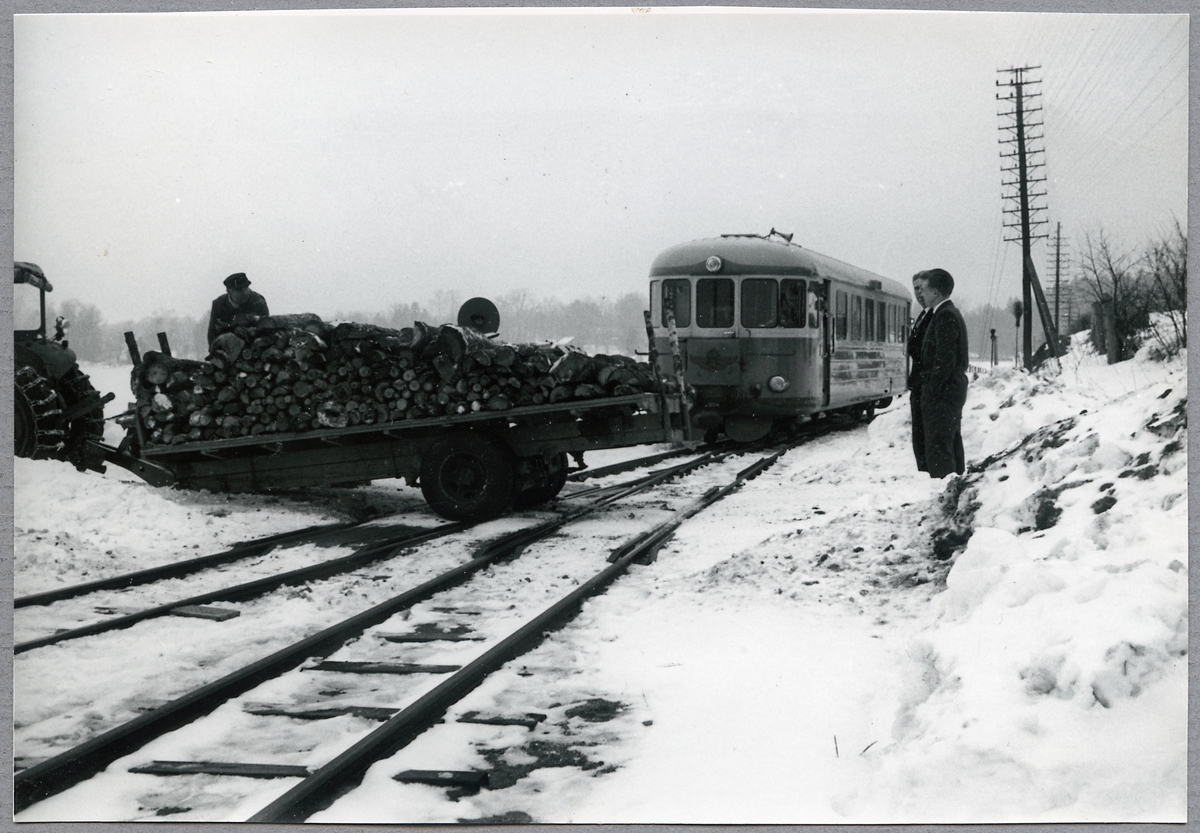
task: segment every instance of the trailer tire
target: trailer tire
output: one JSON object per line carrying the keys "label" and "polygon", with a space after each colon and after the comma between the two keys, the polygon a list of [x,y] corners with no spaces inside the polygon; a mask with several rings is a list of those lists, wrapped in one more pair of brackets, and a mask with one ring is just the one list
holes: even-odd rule
{"label": "trailer tire", "polygon": [[512,507],[519,510],[533,507],[551,500],[558,495],[566,483],[569,472],[569,463],[566,453],[561,452],[548,459],[542,457],[528,458],[520,462],[526,462],[532,469],[530,476],[532,482],[517,494]]}
{"label": "trailer tire", "polygon": [[459,521],[477,521],[497,516],[508,510],[513,503],[515,480],[515,458],[510,449],[500,441],[485,434],[461,431],[437,442],[422,455],[420,483],[425,500],[436,513],[447,519]]}

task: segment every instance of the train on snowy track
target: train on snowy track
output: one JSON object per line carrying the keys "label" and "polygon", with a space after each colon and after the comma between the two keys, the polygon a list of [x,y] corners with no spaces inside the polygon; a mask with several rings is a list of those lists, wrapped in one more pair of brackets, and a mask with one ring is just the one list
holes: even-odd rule
{"label": "train on snowy track", "polygon": [[[773,230],[766,235],[725,235],[675,246],[658,255],[650,268],[649,352],[658,372],[656,385],[640,392],[626,385],[596,398],[550,400],[458,411],[434,410],[349,424],[314,424],[260,431],[272,414],[238,406],[253,400],[242,386],[261,381],[252,342],[234,365],[224,400],[181,371],[160,382],[145,378],[152,404],[130,406],[131,428],[118,448],[89,437],[79,466],[102,471],[105,462],[123,466],[153,484],[248,492],[399,477],[421,489],[436,512],[454,520],[475,520],[552,500],[567,480],[569,454],[604,448],[727,438],[748,443],[816,416],[841,413],[861,415],[888,404],[906,385],[905,347],[910,318],[909,292],[903,284],[805,249]],[[239,431],[208,438],[146,434],[137,413],[183,425],[167,392],[193,385],[191,400],[237,424]],[[378,414],[381,388],[399,385],[399,366],[387,367],[384,353],[380,366],[355,368],[356,378],[378,372],[384,380],[366,400],[368,412]],[[485,339],[499,330],[498,311],[487,301],[487,315],[471,316],[467,303],[458,324]],[[417,382],[427,400],[451,383],[442,373],[459,373],[456,365],[429,370]],[[129,332],[130,352],[140,380],[144,361]],[[284,398],[290,413],[304,408],[293,400],[306,395],[297,389]],[[159,334],[164,356],[171,357],[165,334]],[[548,378],[552,384],[581,380]],[[89,409],[103,405],[97,394]]]}
{"label": "train on snowy track", "polygon": [[[664,375],[680,371],[695,395],[690,407],[691,426],[697,435],[711,440],[723,433],[736,441],[753,441],[766,436],[775,428],[790,428],[809,418],[836,413],[862,415],[889,404],[893,396],[906,390],[906,345],[910,321],[910,293],[903,284],[804,248],[774,229],[766,235],[730,234],[679,244],[661,253],[652,263],[649,279],[652,353]],[[683,368],[676,368],[671,339],[676,339]]]}

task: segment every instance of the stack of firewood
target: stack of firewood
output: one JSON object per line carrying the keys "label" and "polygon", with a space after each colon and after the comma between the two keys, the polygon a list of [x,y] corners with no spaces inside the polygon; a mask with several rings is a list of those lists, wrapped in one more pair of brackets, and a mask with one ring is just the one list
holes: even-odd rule
{"label": "stack of firewood", "polygon": [[574,349],[547,344],[507,344],[454,325],[423,325],[397,330],[352,323],[330,324],[311,314],[251,318],[214,342],[206,362],[178,359],[156,352],[147,352],[131,377],[136,409],[121,420],[130,429],[139,421],[145,440],[158,445],[391,422],[656,391],[661,383],[648,365],[623,356],[589,355]]}

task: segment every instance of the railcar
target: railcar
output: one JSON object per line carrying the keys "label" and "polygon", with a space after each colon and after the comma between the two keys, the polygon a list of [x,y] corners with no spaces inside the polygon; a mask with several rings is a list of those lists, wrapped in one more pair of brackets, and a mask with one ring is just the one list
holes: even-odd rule
{"label": "railcar", "polygon": [[774,427],[789,428],[809,418],[839,412],[860,414],[889,404],[892,397],[906,389],[906,344],[910,320],[910,294],[904,284],[804,248],[774,230],[767,235],[731,234],[676,245],[659,254],[650,267],[650,330],[660,370],[667,375],[677,372],[671,350],[672,329],[678,342],[684,380],[696,392],[689,413],[693,430],[711,440],[722,434],[743,442],[766,437]]}

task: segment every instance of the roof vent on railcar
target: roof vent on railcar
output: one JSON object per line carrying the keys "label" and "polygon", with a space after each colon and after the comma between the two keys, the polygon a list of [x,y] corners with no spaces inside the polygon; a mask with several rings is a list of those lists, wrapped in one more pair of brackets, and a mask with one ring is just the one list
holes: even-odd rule
{"label": "roof vent on railcar", "polygon": [[785,233],[777,231],[773,226],[767,234],[742,233],[722,234],[721,238],[747,237],[768,240],[772,237],[779,237],[786,243],[791,244],[795,233]]}

